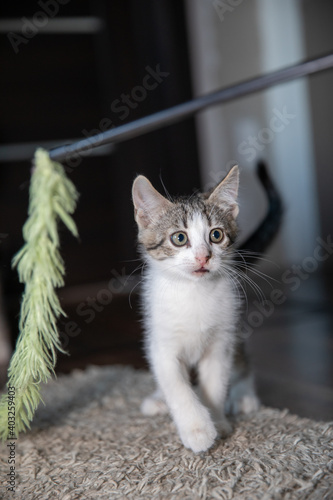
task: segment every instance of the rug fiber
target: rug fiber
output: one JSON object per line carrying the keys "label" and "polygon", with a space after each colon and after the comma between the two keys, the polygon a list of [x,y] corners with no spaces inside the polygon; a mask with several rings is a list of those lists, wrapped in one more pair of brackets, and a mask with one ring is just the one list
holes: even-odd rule
{"label": "rug fiber", "polygon": [[[169,416],[145,417],[139,413],[140,402],[153,388],[152,377],[146,372],[126,367],[114,366],[110,367],[91,367],[84,371],[76,371],[49,383],[44,389],[43,397],[46,405],[39,408],[30,432],[19,437],[16,443],[17,463],[17,485],[15,498],[27,500],[154,499],[186,500],[213,499],[255,500],[260,499],[333,499],[333,424],[316,422],[292,415],[285,411],[263,408],[255,415],[245,418],[239,418],[233,422],[234,432],[228,439],[218,441],[210,451],[196,455],[183,447]],[[1,478],[6,475],[8,467],[6,453],[1,454]],[[2,498],[11,498],[3,489]]]}

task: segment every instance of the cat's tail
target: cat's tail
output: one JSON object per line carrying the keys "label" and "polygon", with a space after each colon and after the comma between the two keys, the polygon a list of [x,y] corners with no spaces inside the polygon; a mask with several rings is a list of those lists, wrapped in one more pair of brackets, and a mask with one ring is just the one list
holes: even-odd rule
{"label": "cat's tail", "polygon": [[268,201],[268,210],[265,217],[254,232],[238,249],[242,255],[242,256],[238,254],[237,259],[242,260],[245,258],[246,262],[250,264],[254,263],[259,255],[265,252],[274,239],[277,234],[281,224],[283,213],[283,206],[281,198],[270,177],[264,161],[260,161],[257,166],[257,175],[265,191]]}

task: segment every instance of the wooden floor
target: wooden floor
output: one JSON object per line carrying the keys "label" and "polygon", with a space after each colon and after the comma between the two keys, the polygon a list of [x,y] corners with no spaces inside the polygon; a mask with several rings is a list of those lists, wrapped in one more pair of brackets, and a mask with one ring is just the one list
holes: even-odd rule
{"label": "wooden floor", "polygon": [[[333,310],[332,303],[333,295],[318,274],[301,282],[298,288],[291,284],[288,285],[276,282],[265,290],[266,302],[260,305],[257,297],[250,293],[248,297],[248,308],[245,312],[242,334],[246,338],[255,374],[258,393],[263,404],[281,409],[287,408],[293,413],[318,420],[333,420]],[[138,297],[132,293],[130,306],[128,295],[113,296],[104,291],[108,287],[102,283],[77,292],[75,297],[69,290],[62,295],[68,317],[60,326],[64,343],[71,356],[59,355],[57,371],[67,373],[76,368],[82,368],[91,364],[130,364],[137,368],[147,368],[146,363],[142,354],[142,335],[138,311]]]}
{"label": "wooden floor", "polygon": [[333,322],[332,305],[325,294],[321,284],[314,280],[302,284],[302,289],[295,292],[286,291],[287,301],[283,304],[275,307],[274,311],[252,335],[249,340],[249,348],[256,376],[258,392],[263,403],[270,406],[280,408],[287,408],[298,415],[321,420],[333,420]]}

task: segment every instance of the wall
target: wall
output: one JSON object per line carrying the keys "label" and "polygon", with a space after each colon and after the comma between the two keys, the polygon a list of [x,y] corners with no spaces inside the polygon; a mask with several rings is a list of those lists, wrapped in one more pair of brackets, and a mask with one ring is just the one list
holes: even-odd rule
{"label": "wall", "polygon": [[[305,78],[244,98],[202,113],[197,118],[197,127],[199,139],[202,181],[204,186],[216,178],[219,171],[226,171],[232,162],[239,162],[242,172],[240,197],[241,207],[240,225],[245,238],[265,213],[265,201],[253,175],[256,162],[262,158],[267,160],[272,175],[283,197],[286,208],[285,220],[279,236],[270,251],[269,257],[282,266],[288,266],[313,253],[319,231],[319,222],[308,84]],[[196,96],[201,94],[299,62],[306,58],[301,7],[301,1],[249,0],[245,1],[237,0],[187,0],[187,9],[193,74]]]}
{"label": "wall", "polygon": [[[333,81],[333,69],[310,78],[309,84],[314,150],[319,199],[321,235],[325,238],[333,233],[332,200],[333,172],[332,164],[333,154],[333,143],[332,139],[333,127],[333,101],[332,97]],[[302,5],[304,24],[305,40],[308,57],[313,57],[331,52],[333,48],[333,32],[332,28],[333,14],[333,2],[329,0],[303,0]]]}

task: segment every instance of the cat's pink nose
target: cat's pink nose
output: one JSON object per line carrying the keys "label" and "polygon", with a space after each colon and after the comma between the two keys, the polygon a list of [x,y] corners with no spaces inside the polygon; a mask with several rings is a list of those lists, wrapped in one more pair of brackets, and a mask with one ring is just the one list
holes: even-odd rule
{"label": "cat's pink nose", "polygon": [[211,257],[211,254],[207,252],[206,253],[200,254],[196,256],[196,261],[201,265],[199,266],[204,267],[207,263]]}

